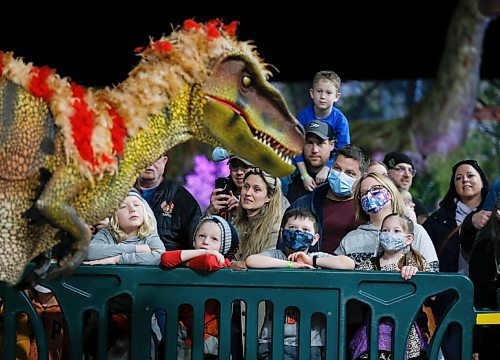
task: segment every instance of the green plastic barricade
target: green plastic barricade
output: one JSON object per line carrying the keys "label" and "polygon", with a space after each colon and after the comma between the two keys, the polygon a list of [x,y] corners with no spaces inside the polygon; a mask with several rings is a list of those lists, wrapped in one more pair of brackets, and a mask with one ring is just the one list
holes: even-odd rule
{"label": "green plastic barricade", "polygon": [[[462,352],[464,360],[472,357],[472,330],[477,318],[473,306],[473,287],[469,279],[463,275],[419,273],[407,282],[397,272],[310,270],[259,270],[237,271],[226,269],[208,273],[197,272],[190,269],[163,270],[155,267],[117,265],[113,266],[80,266],[74,274],[63,281],[42,281],[43,285],[53,290],[64,314],[73,359],[82,359],[83,353],[82,339],[84,324],[84,311],[93,310],[98,314],[99,323],[96,334],[99,359],[107,359],[108,300],[120,294],[127,294],[132,298],[131,339],[129,353],[131,359],[149,359],[151,352],[151,317],[155,309],[164,309],[166,313],[166,338],[165,351],[160,358],[176,360],[178,323],[178,309],[181,304],[190,304],[193,308],[192,359],[203,359],[204,312],[206,300],[215,299],[220,304],[219,329],[219,359],[229,359],[231,349],[231,310],[233,303],[244,303],[244,354],[246,359],[257,359],[259,303],[269,301],[272,305],[274,317],[272,350],[274,359],[283,359],[283,328],[285,310],[290,307],[297,308],[300,314],[299,329],[299,341],[300,359],[309,359],[311,316],[316,313],[323,314],[326,324],[326,359],[348,359],[346,332],[346,304],[354,299],[365,304],[370,308],[371,344],[377,344],[379,320],[384,317],[391,317],[395,325],[393,347],[394,359],[403,359],[410,327],[426,299],[442,291],[450,289],[456,292],[457,296],[444,319],[437,327],[430,345],[429,359],[436,359],[440,342],[448,325],[456,322],[462,329]],[[3,338],[2,359],[14,359],[16,348],[16,314],[27,314],[36,337],[40,359],[48,359],[47,344],[41,322],[29,299],[24,293],[5,286],[0,286],[0,293],[3,303]],[[377,346],[371,346],[371,358],[377,358]]]}

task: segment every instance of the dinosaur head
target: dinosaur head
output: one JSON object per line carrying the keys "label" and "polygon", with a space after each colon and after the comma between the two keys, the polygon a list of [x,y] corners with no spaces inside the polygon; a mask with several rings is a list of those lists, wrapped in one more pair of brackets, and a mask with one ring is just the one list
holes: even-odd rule
{"label": "dinosaur head", "polygon": [[301,126],[289,111],[281,94],[267,80],[270,73],[251,43],[238,40],[235,36],[237,21],[226,25],[220,20],[213,20],[200,24],[188,18],[181,28],[156,41],[151,40],[149,46],[140,50],[141,61],[125,81],[106,95],[109,103],[113,104],[124,120],[128,135],[132,137],[138,128],[147,128],[147,115],[161,111],[166,107],[174,108],[173,104],[191,106],[187,111],[172,111],[175,118],[183,117],[188,121],[186,132],[177,120],[172,130],[179,132],[184,141],[190,137],[214,145],[220,145],[276,176],[285,176],[293,171],[292,158],[301,152],[304,140],[304,132]]}
{"label": "dinosaur head", "polygon": [[292,158],[302,151],[304,136],[302,127],[290,112],[281,94],[267,80],[265,74],[261,71],[259,66],[242,54],[233,54],[224,58],[214,66],[212,73],[202,85],[202,90],[205,95],[206,103],[204,109],[204,126],[206,130],[216,141],[232,153],[242,157],[263,169],[277,176],[285,176],[293,171]]}

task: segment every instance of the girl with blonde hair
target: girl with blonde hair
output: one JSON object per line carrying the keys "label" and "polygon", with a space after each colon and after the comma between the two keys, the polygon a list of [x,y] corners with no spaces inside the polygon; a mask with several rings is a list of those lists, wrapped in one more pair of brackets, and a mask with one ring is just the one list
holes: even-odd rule
{"label": "girl with blonde hair", "polygon": [[161,255],[165,250],[164,245],[157,233],[157,227],[155,217],[150,207],[141,195],[134,189],[132,189],[113,215],[107,228],[100,229],[92,239],[89,245],[88,261],[83,264],[93,265],[122,264],[159,265]]}

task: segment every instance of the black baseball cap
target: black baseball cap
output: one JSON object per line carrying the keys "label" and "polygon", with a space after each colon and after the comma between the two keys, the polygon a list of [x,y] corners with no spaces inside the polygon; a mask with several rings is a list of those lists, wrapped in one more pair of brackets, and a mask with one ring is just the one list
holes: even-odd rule
{"label": "black baseball cap", "polygon": [[321,121],[316,120],[309,122],[305,127],[305,131],[306,135],[309,133],[315,134],[319,137],[324,140],[332,140],[333,138],[333,131],[329,124],[326,124],[328,123]]}
{"label": "black baseball cap", "polygon": [[251,167],[249,166],[253,166],[254,165],[245,159],[241,157],[235,155],[231,155],[229,158],[228,163],[233,163],[237,161],[239,161],[243,163],[245,165]]}

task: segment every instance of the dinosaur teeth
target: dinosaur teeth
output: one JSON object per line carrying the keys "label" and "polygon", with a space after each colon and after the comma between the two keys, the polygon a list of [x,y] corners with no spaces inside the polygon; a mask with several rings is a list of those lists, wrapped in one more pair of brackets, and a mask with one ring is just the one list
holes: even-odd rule
{"label": "dinosaur teeth", "polygon": [[288,150],[285,146],[280,143],[267,134],[258,130],[253,130],[254,138],[275,152],[278,157],[285,162],[290,165],[292,165],[292,158],[294,154]]}

